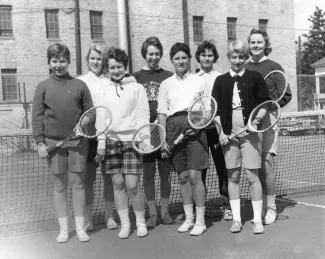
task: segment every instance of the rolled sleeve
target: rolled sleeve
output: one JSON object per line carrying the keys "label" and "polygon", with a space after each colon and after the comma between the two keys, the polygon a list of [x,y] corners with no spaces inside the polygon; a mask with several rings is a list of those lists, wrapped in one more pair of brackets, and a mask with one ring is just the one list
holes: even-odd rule
{"label": "rolled sleeve", "polygon": [[158,114],[162,114],[167,116],[168,112],[168,107],[167,94],[168,90],[167,85],[164,80],[160,86],[160,88],[158,96],[158,105],[157,112]]}

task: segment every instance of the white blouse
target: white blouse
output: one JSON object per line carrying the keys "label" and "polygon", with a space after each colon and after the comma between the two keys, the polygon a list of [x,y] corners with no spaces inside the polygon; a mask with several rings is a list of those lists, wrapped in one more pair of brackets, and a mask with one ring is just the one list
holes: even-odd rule
{"label": "white blouse", "polygon": [[172,76],[166,79],[161,83],[158,98],[158,106],[157,110],[158,114],[163,114],[167,116],[167,117],[172,115],[177,112],[183,111],[187,111],[197,98],[204,95],[211,95],[208,88],[203,78],[195,74],[188,73],[184,75],[183,79],[179,77],[175,74]]}

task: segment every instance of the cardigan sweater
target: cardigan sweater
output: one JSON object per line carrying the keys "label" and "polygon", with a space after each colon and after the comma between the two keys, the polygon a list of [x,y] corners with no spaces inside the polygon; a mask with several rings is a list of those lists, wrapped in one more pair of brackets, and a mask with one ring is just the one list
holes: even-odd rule
{"label": "cardigan sweater", "polygon": [[[239,82],[237,83],[238,91],[241,100],[244,123],[246,126],[250,114],[255,107],[261,103],[270,99],[268,95],[267,88],[264,80],[260,73],[246,70],[245,71]],[[228,73],[222,75],[217,78],[214,84],[212,92],[212,97],[214,97],[217,102],[218,106],[217,116],[220,116],[221,124],[223,131],[226,135],[230,135],[232,128],[232,106],[233,92],[235,80],[228,71]]]}

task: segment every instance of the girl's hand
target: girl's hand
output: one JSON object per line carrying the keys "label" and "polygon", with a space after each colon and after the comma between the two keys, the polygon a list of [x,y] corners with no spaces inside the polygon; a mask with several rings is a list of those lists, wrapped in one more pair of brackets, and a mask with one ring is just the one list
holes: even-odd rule
{"label": "girl's hand", "polygon": [[227,135],[222,132],[219,134],[219,141],[222,146],[227,145],[229,143],[229,139],[231,135]]}
{"label": "girl's hand", "polygon": [[171,151],[170,153],[169,147],[167,143],[168,142],[164,142],[164,143],[161,148],[161,154],[162,158],[169,158],[171,155]]}
{"label": "girl's hand", "polygon": [[100,163],[104,160],[105,156],[105,149],[97,149],[97,153],[94,159],[94,160],[96,163]]}
{"label": "girl's hand", "polygon": [[41,158],[45,158],[49,156],[47,150],[47,144],[46,146],[45,142],[39,142],[37,145],[37,149],[38,153]]}

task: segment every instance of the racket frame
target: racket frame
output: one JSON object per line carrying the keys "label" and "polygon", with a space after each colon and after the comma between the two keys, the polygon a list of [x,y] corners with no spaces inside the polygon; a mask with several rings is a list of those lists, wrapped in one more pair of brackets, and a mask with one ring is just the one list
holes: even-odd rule
{"label": "racket frame", "polygon": [[[254,108],[250,114],[248,121],[245,127],[240,131],[235,134],[230,136],[227,140],[231,140],[235,138],[244,132],[248,130],[249,130],[256,133],[262,133],[274,127],[278,122],[281,116],[280,110],[280,106],[277,101],[269,100],[260,104]],[[278,108],[278,112],[279,114],[275,121],[271,124],[271,126],[263,130],[258,130],[252,127],[251,123],[253,122],[252,117],[254,114],[256,110],[260,108],[260,106],[264,105],[266,103],[271,103],[275,104]],[[215,148],[218,148],[222,145],[219,143],[215,145],[214,144]]]}
{"label": "racket frame", "polygon": [[[208,95],[204,95],[199,97],[198,97],[188,109],[187,120],[187,125],[180,135],[175,139],[171,147],[170,146],[170,151],[173,152],[173,151],[178,144],[184,139],[186,139],[189,137],[186,133],[186,131],[190,128],[197,129],[197,130],[205,128],[209,125],[211,124],[215,117],[217,112],[217,103],[213,97]],[[210,119],[206,124],[199,126],[194,125],[191,121],[190,116],[190,112],[197,103],[199,101],[204,98],[208,98],[207,97],[211,100],[210,101],[214,103],[215,109]]]}
{"label": "racket frame", "polygon": [[[146,124],[137,129],[137,131],[133,134],[132,139],[132,146],[138,153],[143,154],[150,154],[160,149],[165,142],[166,140],[166,131],[162,125],[155,123],[149,123],[147,124]],[[152,125],[159,128],[159,132],[160,134],[162,133],[163,135],[159,137],[161,138],[159,139],[164,140],[156,147],[147,151],[146,151],[139,149],[137,143],[140,141],[137,141],[137,136],[140,131],[145,127],[149,127],[150,130]],[[151,131],[150,132],[151,134]]]}
{"label": "racket frame", "polygon": [[287,76],[283,71],[279,70],[274,70],[270,72],[264,77],[264,81],[266,81],[267,77],[269,77],[271,74],[276,73],[280,73],[284,78],[286,83],[285,84],[285,88],[280,97],[279,97],[275,100],[273,100],[271,96],[269,95],[271,99],[276,102],[279,102],[284,96],[287,90],[289,84],[288,82],[288,78]]}
{"label": "racket frame", "polygon": [[[67,143],[68,141],[81,137],[90,138],[94,138],[102,134],[108,129],[112,122],[112,114],[111,112],[107,107],[103,106],[95,106],[85,111],[81,116],[77,124],[73,130],[71,134],[70,134],[64,139],[58,142],[54,145],[48,148],[47,151],[49,154],[53,152],[56,148],[60,147]],[[91,110],[98,109],[98,108],[102,108],[106,110],[107,114],[108,114],[109,122],[101,131],[96,131],[96,134],[91,136],[87,135],[82,132],[81,127],[82,127],[81,122],[83,119]]]}

